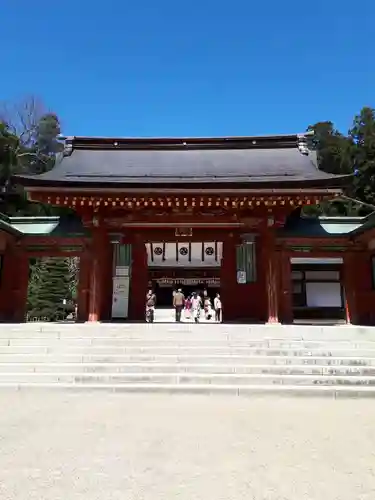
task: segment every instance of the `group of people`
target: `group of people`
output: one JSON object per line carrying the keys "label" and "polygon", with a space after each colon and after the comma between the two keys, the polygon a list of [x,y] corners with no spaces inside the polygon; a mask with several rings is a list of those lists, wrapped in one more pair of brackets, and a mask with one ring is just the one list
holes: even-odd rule
{"label": "group of people", "polygon": [[173,304],[175,311],[175,318],[176,322],[180,322],[182,313],[184,312],[185,319],[192,319],[197,323],[199,322],[202,312],[206,320],[216,319],[214,320],[220,323],[222,314],[222,306],[219,292],[216,295],[212,306],[211,299],[205,290],[202,295],[197,292],[192,293],[191,295],[185,298],[182,289],[178,289],[173,295]]}
{"label": "group of people", "polygon": [[[181,322],[182,313],[186,320],[193,319],[195,323],[199,323],[202,314],[204,314],[205,319],[210,322],[213,318],[218,322],[222,322],[222,304],[220,294],[217,293],[212,306],[211,299],[205,289],[202,294],[195,292],[186,297],[181,289],[178,290],[173,292],[173,306],[175,310],[175,322]],[[146,321],[153,322],[156,303],[156,294],[151,290],[149,290],[146,297]]]}

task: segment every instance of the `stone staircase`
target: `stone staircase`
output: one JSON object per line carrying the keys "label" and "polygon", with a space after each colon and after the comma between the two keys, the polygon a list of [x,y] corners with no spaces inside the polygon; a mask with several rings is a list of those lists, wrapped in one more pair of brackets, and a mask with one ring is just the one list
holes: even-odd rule
{"label": "stone staircase", "polygon": [[58,324],[34,323],[21,325],[0,325],[0,388],[44,388],[86,390],[95,389],[135,392],[175,392],[253,394],[258,393],[345,396],[375,396],[375,328],[344,326],[285,326],[190,324]]}

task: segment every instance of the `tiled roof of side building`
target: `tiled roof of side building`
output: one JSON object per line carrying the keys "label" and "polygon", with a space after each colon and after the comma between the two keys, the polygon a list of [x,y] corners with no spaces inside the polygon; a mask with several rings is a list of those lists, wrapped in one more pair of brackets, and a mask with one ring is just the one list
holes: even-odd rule
{"label": "tiled roof of side building", "polygon": [[338,217],[307,217],[301,216],[290,219],[283,227],[278,230],[278,237],[328,237],[345,237],[353,235],[356,231],[362,227],[366,220],[366,217],[350,217],[346,216]]}
{"label": "tiled roof of side building", "polygon": [[66,216],[27,216],[9,217],[8,222],[13,231],[16,231],[18,235],[25,236],[42,236],[65,237],[90,237],[90,231],[84,227],[79,217],[74,215],[70,216],[64,215]]}
{"label": "tiled roof of side building", "polygon": [[329,187],[342,185],[347,177],[328,174],[318,169],[316,153],[311,147],[310,134],[280,136],[207,138],[177,138],[169,139],[157,138],[145,139],[137,138],[131,139],[75,137],[66,139],[64,155],[51,171],[37,176],[15,176],[16,181],[25,185],[43,186],[64,185],[75,187],[91,186],[100,187],[142,186],[146,184],[156,186],[174,185],[183,186],[202,184],[219,186],[242,185],[275,185],[279,187],[305,184],[320,187]]}

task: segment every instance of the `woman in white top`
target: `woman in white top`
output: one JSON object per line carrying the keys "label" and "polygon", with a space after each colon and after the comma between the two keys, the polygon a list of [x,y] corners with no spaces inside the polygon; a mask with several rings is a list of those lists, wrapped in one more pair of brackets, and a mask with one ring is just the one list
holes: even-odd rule
{"label": "woman in white top", "polygon": [[218,294],[217,292],[215,299],[214,300],[215,319],[215,321],[219,322],[221,321],[222,311],[222,305],[219,292]]}
{"label": "woman in white top", "polygon": [[198,323],[199,321],[201,305],[201,297],[196,293],[194,293],[192,299],[191,304],[191,308],[193,312],[193,316],[195,323]]}

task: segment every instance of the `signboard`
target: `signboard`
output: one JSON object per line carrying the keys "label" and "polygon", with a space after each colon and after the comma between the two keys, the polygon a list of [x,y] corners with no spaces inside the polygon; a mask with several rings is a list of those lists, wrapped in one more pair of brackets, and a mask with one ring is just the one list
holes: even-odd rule
{"label": "signboard", "polygon": [[237,283],[240,284],[246,284],[246,271],[242,271],[240,270],[238,271],[237,272]]}
{"label": "signboard", "polygon": [[115,275],[118,276],[128,277],[129,275],[129,267],[127,266],[117,266],[116,269]]}
{"label": "signboard", "polygon": [[332,257],[318,258],[292,257],[290,260],[292,264],[342,264],[343,262],[343,258],[341,257]]}
{"label": "signboard", "polygon": [[129,277],[123,276],[113,277],[113,284],[112,307],[112,318],[124,319],[128,317],[129,293]]}
{"label": "signboard", "polygon": [[155,279],[156,283],[160,286],[164,286],[166,287],[175,285],[179,285],[192,286],[204,284],[205,286],[212,287],[220,287],[220,278],[213,277],[211,278],[170,278],[164,277],[166,278]]}
{"label": "signboard", "polygon": [[191,237],[193,233],[193,232],[192,228],[186,227],[179,227],[175,229],[175,236]]}

